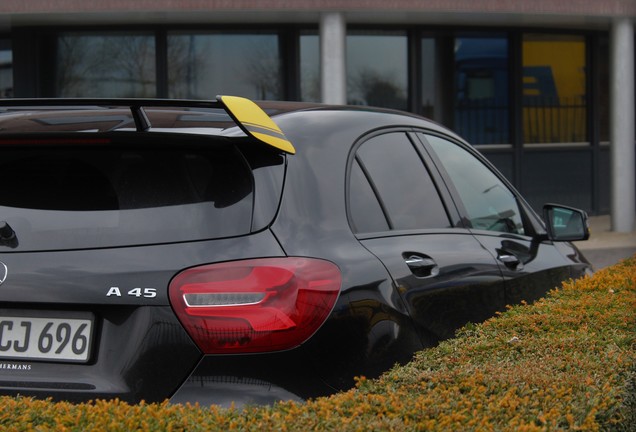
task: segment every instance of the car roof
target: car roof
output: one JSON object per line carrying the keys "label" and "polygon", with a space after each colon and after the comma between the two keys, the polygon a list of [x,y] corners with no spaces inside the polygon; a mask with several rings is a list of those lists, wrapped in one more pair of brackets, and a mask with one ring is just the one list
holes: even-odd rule
{"label": "car roof", "polygon": [[[332,131],[344,129],[351,129],[351,135],[360,134],[372,130],[391,127],[418,128],[442,134],[464,144],[468,144],[463,138],[451,130],[433,120],[408,112],[394,109],[357,105],[337,105],[317,103],[280,101],[259,101],[255,102],[289,135],[290,123],[302,123],[302,129],[322,135],[327,135]],[[316,121],[317,116],[328,118],[328,124]]]}

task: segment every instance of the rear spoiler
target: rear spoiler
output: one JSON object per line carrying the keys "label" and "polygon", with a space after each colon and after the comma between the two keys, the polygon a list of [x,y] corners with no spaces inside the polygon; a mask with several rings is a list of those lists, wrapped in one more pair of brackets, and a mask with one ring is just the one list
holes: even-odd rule
{"label": "rear spoiler", "polygon": [[131,99],[117,98],[113,99],[97,98],[93,99],[89,98],[35,99],[5,99],[0,102],[0,110],[5,107],[57,107],[85,109],[92,107],[127,107],[131,112],[137,132],[147,132],[152,126],[145,112],[145,108],[156,107],[215,109],[223,109],[243,132],[261,142],[289,154],[295,154],[295,148],[276,124],[256,103],[249,99],[233,96],[217,96],[217,100],[211,101],[169,99]]}

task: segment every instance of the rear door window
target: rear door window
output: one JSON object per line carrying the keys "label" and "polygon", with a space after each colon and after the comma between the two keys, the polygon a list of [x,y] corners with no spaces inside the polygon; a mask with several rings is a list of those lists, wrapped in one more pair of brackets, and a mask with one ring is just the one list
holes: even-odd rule
{"label": "rear door window", "polygon": [[22,146],[0,147],[0,221],[6,221],[16,233],[20,250],[64,249],[102,247],[173,242],[234,236],[248,233],[251,227],[253,200],[253,181],[251,171],[241,154],[232,144],[201,146],[132,146],[128,145]]}
{"label": "rear door window", "polygon": [[366,141],[358,148],[350,179],[350,211],[354,229],[360,233],[393,230],[404,230],[446,228],[450,226],[449,219],[433,180],[416,150],[405,133],[389,133],[374,137]]}

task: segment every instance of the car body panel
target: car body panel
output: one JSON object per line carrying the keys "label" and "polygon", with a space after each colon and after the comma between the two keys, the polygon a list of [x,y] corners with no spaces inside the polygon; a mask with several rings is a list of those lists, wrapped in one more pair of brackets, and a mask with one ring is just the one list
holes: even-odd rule
{"label": "car body panel", "polygon": [[[45,397],[75,401],[103,398],[117,398],[131,402],[142,400],[151,401],[160,401],[179,386],[183,378],[197,363],[200,353],[183,329],[168,306],[158,307],[145,306],[109,308],[90,306],[96,317],[93,352],[90,362],[86,364],[62,363],[39,361],[25,361],[6,359],[0,360],[0,385],[3,394]],[[70,305],[58,312],[77,310]]]}
{"label": "car body panel", "polygon": [[[553,243],[545,241],[540,242],[527,238],[517,238],[505,235],[494,235],[490,233],[476,231],[475,235],[480,244],[494,256],[511,255],[515,257],[514,261],[509,264],[499,261],[498,262],[505,281],[506,291],[506,304],[516,304],[522,301],[531,302],[543,297],[549,290],[560,287],[560,281],[568,280],[576,270],[572,270],[573,264],[568,262]],[[580,268],[581,264],[575,267]]]}
{"label": "car body panel", "polygon": [[0,303],[14,310],[36,309],[42,312],[91,311],[95,317],[94,345],[89,364],[81,365],[35,361],[3,360],[0,364],[19,364],[29,368],[17,371],[0,366],[0,387],[9,394],[38,395],[84,400],[91,398],[118,398],[129,401],[145,400],[161,401],[173,393],[201,360],[202,355],[176,318],[168,300],[167,287],[172,277],[181,269],[202,264],[255,257],[284,255],[278,243],[268,230],[250,236],[193,243],[46,253],[0,253],[0,260],[9,268],[6,279],[0,288]]}
{"label": "car body panel", "polygon": [[[53,253],[0,253],[0,259],[8,268],[7,276],[0,290],[0,302],[60,305],[72,305],[169,306],[167,287],[172,277],[179,271],[185,268],[209,263],[268,256],[283,256],[283,250],[268,230],[235,239],[220,239],[208,241],[159,245],[68,251],[60,251]],[[138,287],[155,289],[158,295],[151,297],[126,294],[130,290]],[[122,295],[108,294],[112,287],[119,287]]]}
{"label": "car body panel", "polygon": [[[494,259],[476,240],[467,230],[457,229],[438,233],[422,233],[361,240],[362,244],[377,256],[389,270],[406,305],[412,318],[418,326],[419,333],[425,346],[434,346],[440,341],[454,336],[455,331],[469,322],[481,322],[505,308],[505,295],[504,282],[500,271]],[[407,262],[414,257],[420,257],[433,261],[434,273],[418,274],[417,268],[411,268]]]}

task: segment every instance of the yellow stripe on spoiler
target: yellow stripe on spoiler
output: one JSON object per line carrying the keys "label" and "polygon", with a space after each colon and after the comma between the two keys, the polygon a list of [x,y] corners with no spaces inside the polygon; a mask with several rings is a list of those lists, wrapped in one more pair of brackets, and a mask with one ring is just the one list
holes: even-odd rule
{"label": "yellow stripe on spoiler", "polygon": [[290,154],[295,154],[296,150],[280,129],[268,115],[257,105],[252,101],[245,98],[233,96],[217,96],[217,100],[223,104],[226,110],[246,134],[255,138],[260,141]]}

